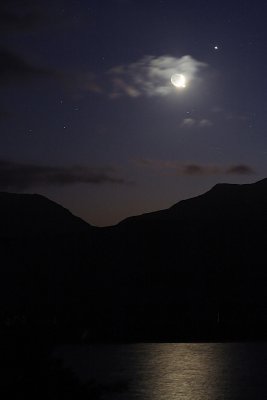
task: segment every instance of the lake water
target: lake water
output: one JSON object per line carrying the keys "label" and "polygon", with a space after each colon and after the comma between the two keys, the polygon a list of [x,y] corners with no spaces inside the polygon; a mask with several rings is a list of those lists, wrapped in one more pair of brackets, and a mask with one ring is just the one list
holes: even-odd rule
{"label": "lake water", "polygon": [[106,388],[103,392],[103,399],[110,400],[237,400],[262,400],[267,399],[267,344],[262,343],[236,344],[196,343],[198,344],[142,344],[108,345],[71,346],[58,349],[58,355],[64,359],[65,365],[70,366],[83,381],[90,381]]}

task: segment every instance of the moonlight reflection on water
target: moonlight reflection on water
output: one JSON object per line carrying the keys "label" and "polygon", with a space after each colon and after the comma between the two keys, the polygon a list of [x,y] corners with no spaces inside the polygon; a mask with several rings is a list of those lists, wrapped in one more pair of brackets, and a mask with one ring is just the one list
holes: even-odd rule
{"label": "moonlight reflection on water", "polygon": [[70,347],[61,348],[57,354],[64,359],[67,365],[72,367],[78,376],[84,381],[93,381],[106,386],[122,388],[119,392],[107,391],[103,398],[107,400],[225,400],[247,400],[267,398],[267,344],[217,344],[199,343],[197,344],[141,344],[119,345],[97,345]]}

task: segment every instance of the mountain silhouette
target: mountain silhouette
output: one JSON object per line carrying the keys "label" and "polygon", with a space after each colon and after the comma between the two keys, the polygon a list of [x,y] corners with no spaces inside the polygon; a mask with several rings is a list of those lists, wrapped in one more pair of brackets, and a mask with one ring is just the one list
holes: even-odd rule
{"label": "mountain silhouette", "polygon": [[266,285],[267,281],[266,256],[267,226],[267,179],[251,184],[218,184],[209,191],[197,197],[179,202],[168,209],[128,218],[115,226],[104,228],[95,228],[76,217],[62,207],[39,195],[0,194],[0,199],[2,278],[0,282],[0,301],[5,315],[22,315],[34,325],[45,327],[51,331],[51,321],[57,321],[53,328],[63,340],[77,340],[80,335],[87,340],[168,340],[234,340],[267,339],[267,300]]}
{"label": "mountain silhouette", "polygon": [[267,219],[267,178],[252,184],[245,184],[241,185],[235,184],[217,184],[209,191],[196,197],[178,202],[168,209],[145,214],[137,217],[130,217],[121,222],[121,224],[129,223],[138,220],[142,222],[148,220],[168,221],[199,220],[223,220],[227,218],[249,220]]}
{"label": "mountain silhouette", "polygon": [[85,222],[81,219],[75,216],[69,211],[56,203],[38,194],[19,194],[0,192],[0,237],[9,237],[28,236],[44,234],[48,235],[63,234],[71,234],[79,232],[84,232],[90,228],[90,225]]}

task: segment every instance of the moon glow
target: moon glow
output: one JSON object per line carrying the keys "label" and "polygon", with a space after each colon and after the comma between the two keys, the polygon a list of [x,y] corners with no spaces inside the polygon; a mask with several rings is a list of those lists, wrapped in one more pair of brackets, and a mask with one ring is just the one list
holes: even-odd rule
{"label": "moon glow", "polygon": [[186,86],[186,80],[184,75],[180,74],[173,74],[171,78],[171,82],[175,87],[180,88],[185,88]]}

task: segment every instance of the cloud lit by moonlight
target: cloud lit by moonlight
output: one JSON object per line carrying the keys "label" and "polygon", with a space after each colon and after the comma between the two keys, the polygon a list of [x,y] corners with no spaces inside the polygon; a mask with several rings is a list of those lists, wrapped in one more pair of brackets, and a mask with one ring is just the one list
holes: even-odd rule
{"label": "cloud lit by moonlight", "polygon": [[174,57],[166,55],[157,57],[153,56],[146,56],[139,60],[130,64],[117,66],[108,71],[112,87],[110,97],[115,98],[123,96],[127,96],[135,98],[142,96],[165,96],[174,93],[174,87],[180,89],[187,87],[192,81],[199,78],[198,74],[200,69],[208,65],[195,59],[191,56],[187,55],[180,57]]}

